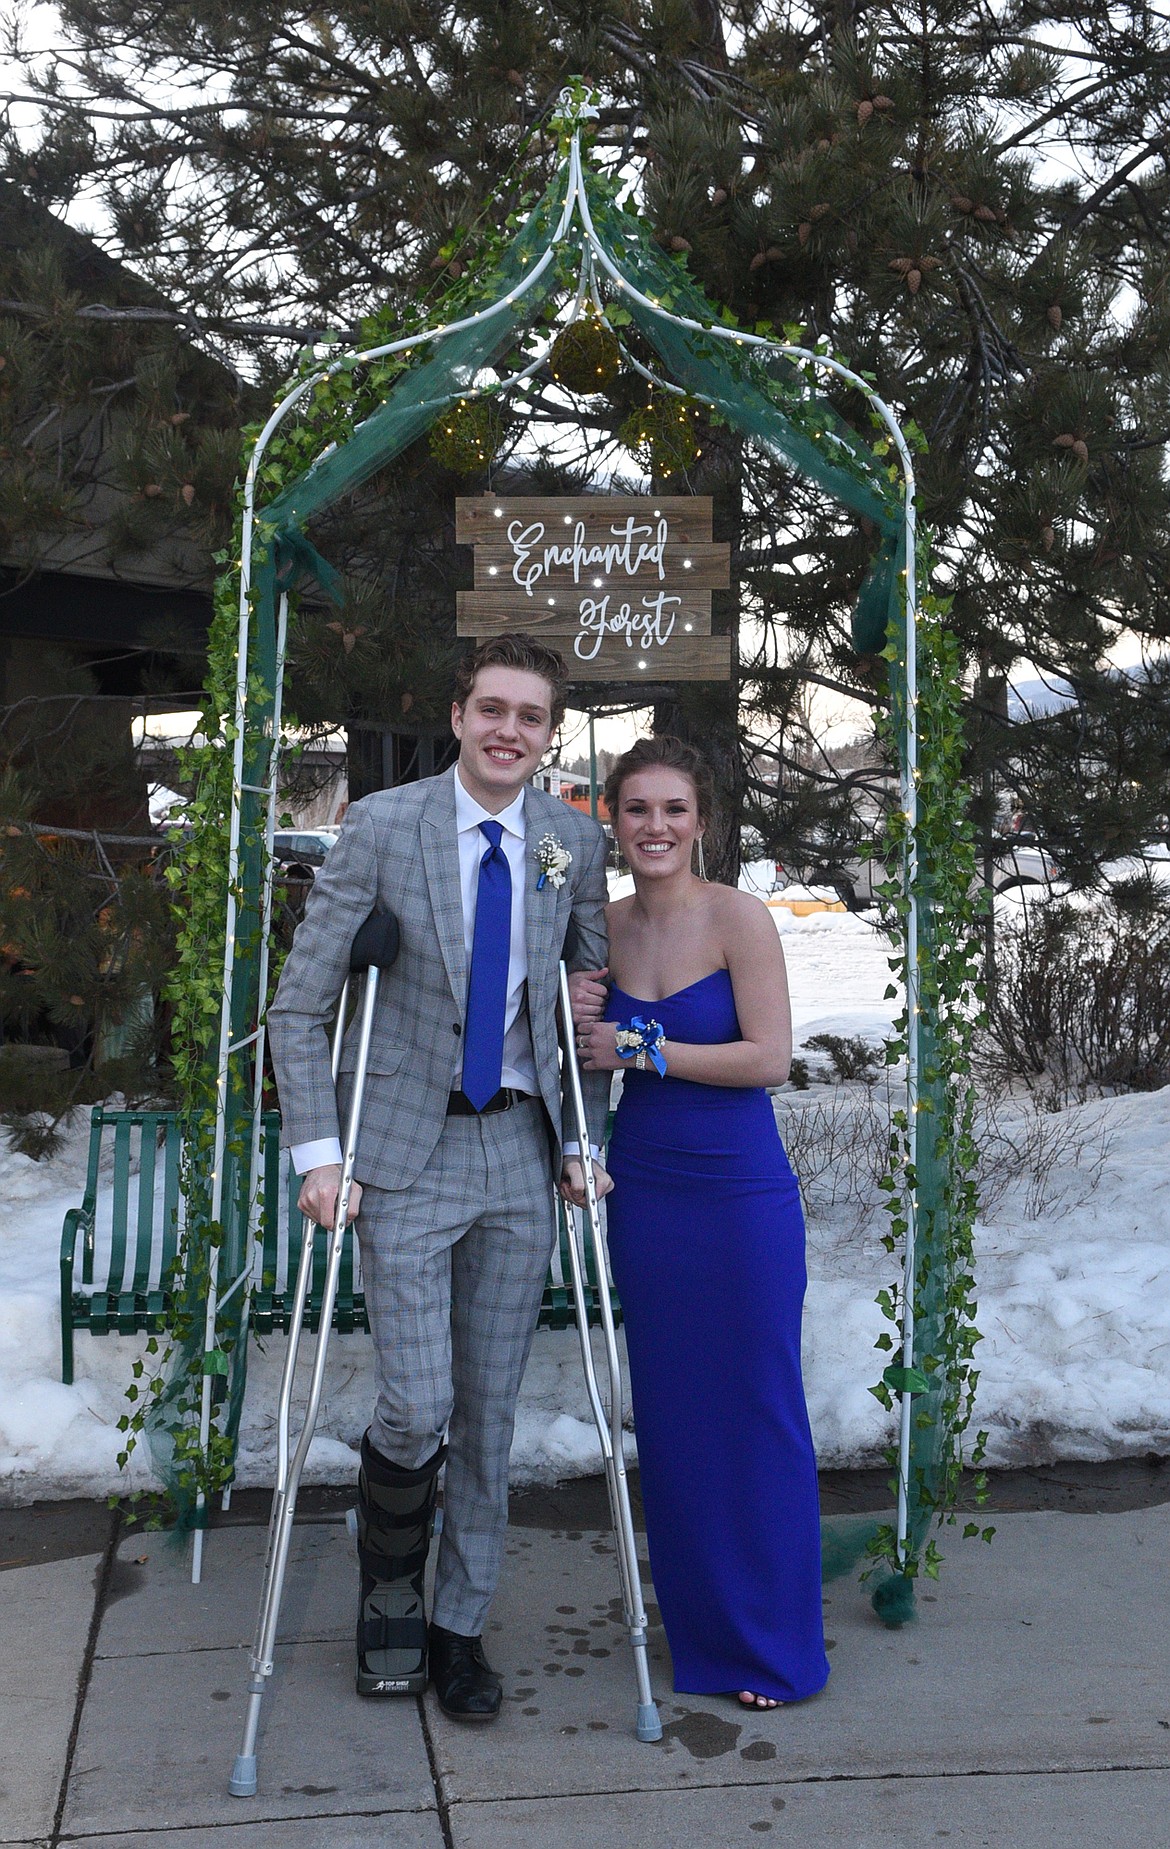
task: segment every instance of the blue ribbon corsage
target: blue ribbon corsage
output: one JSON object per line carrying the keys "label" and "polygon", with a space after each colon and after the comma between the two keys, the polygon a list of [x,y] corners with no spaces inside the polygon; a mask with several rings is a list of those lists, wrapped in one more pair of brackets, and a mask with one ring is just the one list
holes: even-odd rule
{"label": "blue ribbon corsage", "polygon": [[617,1053],[622,1060],[633,1060],[642,1054],[646,1055],[660,1076],[666,1076],[667,1067],[665,1058],[661,1050],[666,1038],[665,1031],[661,1024],[652,1019],[648,1021],[636,1015],[628,1022],[617,1025],[615,1038]]}

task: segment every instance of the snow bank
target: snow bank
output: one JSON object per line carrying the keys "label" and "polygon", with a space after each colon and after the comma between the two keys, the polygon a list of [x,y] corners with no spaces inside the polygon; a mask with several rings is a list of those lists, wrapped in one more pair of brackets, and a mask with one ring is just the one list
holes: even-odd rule
{"label": "snow bank", "polygon": [[[977,1233],[981,1375],[976,1418],[990,1433],[989,1458],[999,1465],[1170,1451],[1170,1089],[1076,1107],[1055,1120],[1042,1177],[1022,1171],[999,1188]],[[62,1217],[82,1196],[88,1126],[81,1120],[53,1161],[36,1164],[0,1145],[0,1502],[101,1494],[126,1487],[114,1461],[123,1441],[116,1427],[137,1341],[77,1335],[77,1384],[60,1384],[57,1259]],[[808,1301],[805,1327],[806,1383],[814,1434],[824,1466],[872,1465],[888,1440],[889,1419],[867,1390],[882,1364],[872,1345],[884,1322],[872,1299],[891,1271],[880,1245],[881,1218],[854,1205],[824,1206],[810,1187]],[[863,916],[827,913],[800,918],[774,912],[788,962],[797,1044],[816,1031],[883,1038],[898,1002],[887,999],[889,946]],[[599,1472],[600,1457],[584,1391],[575,1332],[538,1332],[518,1411],[511,1470],[518,1485]],[[332,1342],[324,1415],[309,1459],[309,1480],[348,1483],[372,1396],[371,1350],[363,1337]],[[245,1485],[271,1482],[274,1409],[283,1338],[253,1348],[240,1451],[240,1478]],[[789,1101],[840,1099],[841,1089],[818,1085]],[[144,1453],[131,1481],[148,1480]]]}

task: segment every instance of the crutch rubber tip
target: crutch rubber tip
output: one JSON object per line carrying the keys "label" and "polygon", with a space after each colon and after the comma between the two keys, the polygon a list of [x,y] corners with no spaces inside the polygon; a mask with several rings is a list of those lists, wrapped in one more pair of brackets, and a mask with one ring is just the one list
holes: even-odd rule
{"label": "crutch rubber tip", "polygon": [[229,1794],[238,1797],[250,1797],[257,1794],[257,1758],[255,1754],[250,1755],[240,1754],[236,1758],[229,1784]]}
{"label": "crutch rubber tip", "polygon": [[663,1738],[663,1727],[656,1704],[651,1703],[638,1703],[637,1710],[636,1737],[641,1742],[657,1742]]}

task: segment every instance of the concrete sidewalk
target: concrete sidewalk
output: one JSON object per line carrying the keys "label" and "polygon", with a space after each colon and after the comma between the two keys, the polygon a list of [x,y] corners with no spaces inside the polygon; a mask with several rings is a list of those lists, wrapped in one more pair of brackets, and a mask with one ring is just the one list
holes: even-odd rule
{"label": "concrete sidewalk", "polygon": [[758,1841],[836,1849],[899,1849],[947,1838],[952,1849],[1165,1849],[1170,1827],[1170,1502],[1103,1513],[998,1513],[994,1543],[950,1541],[942,1582],[924,1593],[915,1625],[896,1633],[880,1627],[855,1581],[825,1588],[833,1676],[822,1697],[770,1715],[745,1714],[730,1700],[671,1695],[666,1644],[655,1626],[654,1674],[666,1731],[661,1746],[636,1743],[632,1670],[622,1635],[613,1550],[594,1494],[519,1500],[488,1650],[505,1677],[505,1714],[495,1727],[465,1729],[445,1721],[432,1701],[359,1701],[352,1688],[353,1559],[341,1515],[324,1506],[298,1526],[283,1613],[283,1646],[264,1712],[258,1797],[235,1801],[226,1790],[242,1718],[249,1646],[264,1550],[265,1528],[237,1520],[209,1536],[203,1586],[191,1587],[186,1561],[162,1535],[120,1532],[113,1517],[79,1504],[35,1524],[10,1519],[0,1572],[0,1843],[40,1849],[87,1842],[106,1849],[350,1849],[377,1842],[398,1849],[562,1849],[716,1849]]}

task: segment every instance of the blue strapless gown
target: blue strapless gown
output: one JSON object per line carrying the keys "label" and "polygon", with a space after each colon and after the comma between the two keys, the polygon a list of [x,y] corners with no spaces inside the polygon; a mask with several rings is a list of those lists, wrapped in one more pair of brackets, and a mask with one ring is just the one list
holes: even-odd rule
{"label": "blue strapless gown", "polygon": [[[606,1204],[612,1267],[625,1318],[641,1480],[654,1585],[673,1659],[676,1692],[711,1693],[749,1689],[783,1701],[808,1697],[824,1687],[829,1671],[823,1640],[821,1558],[816,1467],[801,1378],[799,1333],[806,1281],[802,1206],[766,1090],[719,1087],[627,1070],[606,1163],[616,1184]],[[672,1040],[711,1045],[741,1039],[729,973],[723,968],[652,1004],[613,987],[606,1018],[654,1017]]]}

